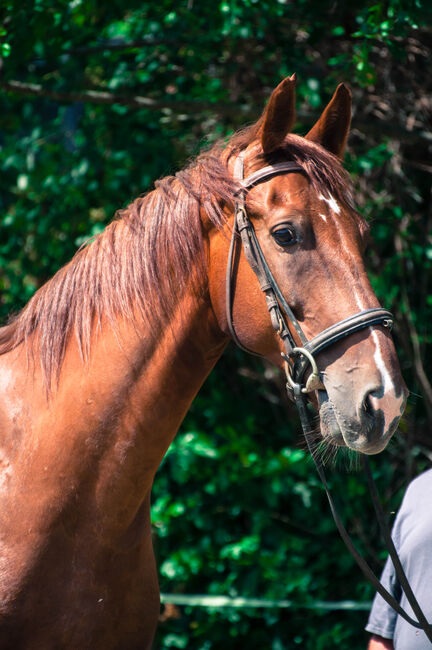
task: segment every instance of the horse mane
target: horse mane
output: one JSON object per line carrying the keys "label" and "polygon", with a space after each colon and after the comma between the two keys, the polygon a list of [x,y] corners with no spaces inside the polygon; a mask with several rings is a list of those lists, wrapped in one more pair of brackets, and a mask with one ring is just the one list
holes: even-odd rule
{"label": "horse mane", "polygon": [[[114,323],[119,315],[136,320],[139,315],[150,325],[158,323],[169,314],[173,304],[187,287],[199,295],[204,283],[206,263],[202,224],[202,213],[218,229],[226,222],[226,208],[232,211],[238,184],[228,172],[228,160],[248,146],[256,136],[258,124],[236,133],[227,143],[220,142],[202,153],[183,170],[156,182],[154,190],[136,199],[126,208],[117,212],[115,218],[102,233],[78,250],[74,257],[37,291],[24,308],[0,329],[0,355],[10,351],[22,343],[27,343],[30,350],[38,351],[43,374],[48,388],[58,378],[67,347],[72,335],[76,336],[83,361],[89,360],[92,333],[105,318]],[[256,167],[281,160],[294,160],[303,168],[315,188],[345,201],[350,194],[350,181],[339,160],[321,147],[296,135],[289,135],[280,149],[268,156],[258,152],[254,161]]]}

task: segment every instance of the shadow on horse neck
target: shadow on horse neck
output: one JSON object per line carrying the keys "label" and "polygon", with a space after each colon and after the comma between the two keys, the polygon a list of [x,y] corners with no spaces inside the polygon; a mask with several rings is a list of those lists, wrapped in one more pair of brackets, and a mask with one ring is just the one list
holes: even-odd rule
{"label": "shadow on horse neck", "polygon": [[[277,175],[250,190],[247,204],[266,258],[287,300],[308,337],[355,312],[378,306],[361,259],[368,227],[353,208],[349,183],[340,161],[349,126],[348,91],[340,86],[317,124],[304,139],[288,133],[293,123],[293,78],[277,87],[260,121],[199,156],[188,168],[157,183],[155,190],[131,203],[100,235],[79,250],[73,259],[37,292],[20,314],[0,330],[2,477],[0,500],[2,547],[0,561],[0,648],[150,648],[159,612],[158,583],[151,541],[150,494],[154,474],[197,392],[229,341],[225,288],[229,239],[239,181],[233,174],[233,163],[242,152],[247,174],[276,162],[292,160],[301,168],[295,173]],[[318,357],[329,400],[320,409],[323,434],[329,443],[374,453],[383,448],[392,434],[403,407],[405,392],[390,334],[378,326],[354,334]],[[253,272],[241,253],[235,268],[233,314],[237,336],[248,348],[281,366],[281,345],[271,325],[264,298]]]}

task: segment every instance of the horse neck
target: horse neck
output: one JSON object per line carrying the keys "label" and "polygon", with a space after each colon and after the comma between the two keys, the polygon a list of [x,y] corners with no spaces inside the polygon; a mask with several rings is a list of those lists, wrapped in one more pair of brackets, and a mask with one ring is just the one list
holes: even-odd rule
{"label": "horse neck", "polygon": [[[22,345],[0,357],[0,421],[2,433],[0,444],[0,464],[6,468],[0,501],[0,519],[8,552],[0,563],[26,567],[37,564],[50,536],[73,529],[73,535],[65,532],[65,559],[74,556],[77,546],[81,545],[83,556],[94,562],[99,550],[109,546],[121,550],[137,548],[145,532],[147,543],[150,538],[149,517],[149,495],[154,475],[192,400],[224,349],[227,340],[217,327],[209,301],[186,294],[173,305],[170,319],[157,327],[119,319],[116,327],[104,320],[99,328],[94,328],[90,358],[83,364],[77,342],[72,338],[69,343],[58,383],[48,399],[37,359],[29,367],[26,347]],[[20,575],[11,591],[21,589]],[[9,517],[12,508],[16,516]]]}
{"label": "horse neck", "polygon": [[124,450],[120,456],[133,452],[130,462],[144,491],[150,486],[154,474],[197,392],[223,351],[227,340],[218,329],[208,303],[188,294],[183,296],[173,308],[171,318],[158,327],[119,321],[115,329],[103,322],[99,335],[95,333],[90,360],[87,365],[83,366],[76,346],[72,345],[66,356],[57,393],[53,398],[50,410],[64,413],[73,406],[74,412],[82,414],[85,421],[78,424],[82,429],[83,423],[96,446],[102,443],[111,458],[115,448]]}

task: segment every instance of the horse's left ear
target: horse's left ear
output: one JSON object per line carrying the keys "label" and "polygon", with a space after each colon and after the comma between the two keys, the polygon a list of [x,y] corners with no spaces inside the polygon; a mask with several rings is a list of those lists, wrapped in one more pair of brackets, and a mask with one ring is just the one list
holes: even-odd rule
{"label": "horse's left ear", "polygon": [[284,79],[275,89],[272,93],[261,119],[262,123],[259,130],[259,135],[264,153],[269,153],[281,145],[285,137],[291,130],[295,122],[295,93],[296,77],[294,73],[292,76]]}
{"label": "horse's left ear", "polygon": [[319,119],[313,127],[305,137],[310,140],[319,144],[340,158],[344,157],[343,156],[351,122],[351,91],[342,83],[337,88],[332,98]]}

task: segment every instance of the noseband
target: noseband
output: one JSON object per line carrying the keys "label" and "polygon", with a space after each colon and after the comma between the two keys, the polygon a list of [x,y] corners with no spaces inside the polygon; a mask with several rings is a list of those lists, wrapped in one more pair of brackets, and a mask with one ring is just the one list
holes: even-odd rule
{"label": "noseband", "polygon": [[[283,162],[264,167],[244,179],[244,168],[243,153],[235,161],[234,176],[241,184],[235,205],[234,222],[228,258],[226,280],[226,314],[228,327],[233,340],[242,349],[252,354],[256,354],[242,345],[236,333],[233,320],[233,265],[240,236],[246,258],[255,275],[264,294],[272,325],[283,343],[288,395],[295,401],[308,447],[325,490],[336,526],[349,551],[366,577],[386,602],[401,616],[416,628],[423,629],[428,639],[432,642],[432,626],[427,620],[412,591],[394,546],[367,459],[363,457],[363,463],[378,522],[394,566],[398,580],[417,619],[413,619],[400,605],[398,601],[382,586],[379,580],[355,547],[337,512],[321,462],[311,444],[310,437],[314,429],[307,409],[306,393],[325,390],[315,358],[318,353],[351,334],[370,326],[380,325],[390,329],[393,324],[393,315],[383,308],[367,309],[350,316],[327,328],[308,341],[298,321],[283,295],[267,263],[245,205],[247,192],[258,183],[264,182],[276,175],[294,172],[306,173],[296,162]],[[309,364],[312,370],[303,386],[304,376]],[[296,345],[295,336],[300,340],[300,346]]]}
{"label": "noseband", "polygon": [[[258,183],[265,182],[276,175],[294,172],[305,172],[296,162],[283,162],[264,167],[244,179],[244,166],[243,157],[241,154],[235,161],[234,176],[241,184],[235,205],[234,223],[228,258],[226,281],[226,312],[228,328],[235,343],[242,349],[250,353],[255,354],[242,345],[236,333],[233,320],[233,266],[239,235],[246,258],[257,278],[261,289],[264,293],[272,325],[283,343],[285,351],[282,355],[285,361],[288,393],[292,399],[295,386],[300,385],[303,393],[324,389],[314,357],[323,350],[353,333],[369,326],[380,325],[391,329],[393,322],[393,314],[382,308],[374,308],[361,311],[327,328],[310,340],[306,338],[299,322],[284,297],[268,265],[257,237],[252,223],[247,214],[245,203],[247,192]],[[309,364],[312,370],[304,386],[302,381]],[[300,345],[296,344],[295,337],[299,339]]]}

